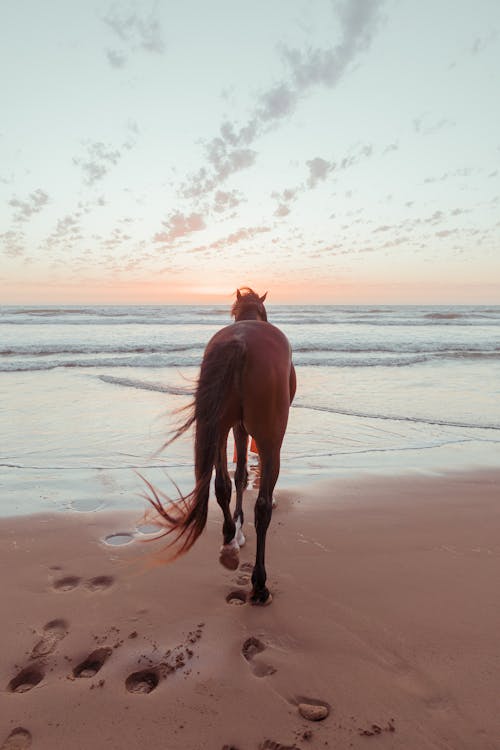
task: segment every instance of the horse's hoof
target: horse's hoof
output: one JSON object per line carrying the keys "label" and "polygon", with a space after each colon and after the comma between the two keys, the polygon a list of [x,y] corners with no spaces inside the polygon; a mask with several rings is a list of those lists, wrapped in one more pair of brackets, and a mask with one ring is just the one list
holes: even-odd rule
{"label": "horse's hoof", "polygon": [[272,601],[272,596],[270,592],[266,589],[260,592],[252,591],[249,597],[250,604],[257,606],[268,606]]}
{"label": "horse's hoof", "polygon": [[220,552],[219,560],[222,565],[228,569],[233,571],[237,569],[239,565],[239,546],[234,540],[228,544],[222,545]]}

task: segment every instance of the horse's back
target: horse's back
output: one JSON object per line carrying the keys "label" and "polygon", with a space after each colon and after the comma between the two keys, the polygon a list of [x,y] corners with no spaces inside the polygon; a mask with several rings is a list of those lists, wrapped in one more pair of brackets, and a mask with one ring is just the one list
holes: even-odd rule
{"label": "horse's back", "polygon": [[[212,346],[236,345],[242,349],[242,364],[235,387],[235,393],[227,394],[232,407],[228,420],[234,422],[241,420],[247,431],[255,437],[258,446],[269,440],[281,443],[286,427],[290,402],[291,349],[287,338],[278,328],[267,322],[250,320],[237,322],[221,330],[210,342]],[[238,404],[237,410],[234,409],[235,397]]]}

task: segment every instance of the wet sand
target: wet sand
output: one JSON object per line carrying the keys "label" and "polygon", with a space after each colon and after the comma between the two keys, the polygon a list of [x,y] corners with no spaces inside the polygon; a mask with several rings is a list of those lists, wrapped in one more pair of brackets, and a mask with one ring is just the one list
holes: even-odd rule
{"label": "wet sand", "polygon": [[268,534],[267,577],[274,599],[269,607],[257,608],[245,603],[255,546],[251,507],[254,491],[245,497],[247,544],[242,550],[240,569],[231,573],[218,564],[222,520],[214,501],[205,534],[185,557],[169,565],[143,567],[156,548],[150,544],[108,545],[102,541],[108,534],[134,532],[138,513],[75,513],[4,519],[0,523],[0,569],[2,600],[0,667],[0,750],[71,748],[165,748],[169,750],[277,750],[287,748],[353,748],[491,750],[499,747],[500,727],[498,700],[499,675],[500,581],[500,473],[484,472],[440,477],[413,476],[325,482],[300,492],[277,492],[278,505]]}

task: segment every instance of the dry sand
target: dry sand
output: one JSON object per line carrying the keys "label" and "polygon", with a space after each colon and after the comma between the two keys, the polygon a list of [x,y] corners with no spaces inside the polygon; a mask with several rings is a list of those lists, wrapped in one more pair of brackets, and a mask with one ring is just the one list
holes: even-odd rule
{"label": "dry sand", "polygon": [[[3,520],[0,525],[0,560],[1,566],[0,749],[18,750],[130,748],[177,750],[317,748],[351,748],[489,750],[500,748],[500,596],[500,474],[465,474],[452,477],[371,479],[318,485],[300,493],[277,493],[278,503],[268,535],[267,575],[274,598],[270,606],[258,609],[243,602],[256,540],[250,521],[252,493],[247,495],[247,546],[242,550],[240,570],[231,573],[217,564],[222,520],[214,507],[205,533],[192,550],[176,563],[139,573],[142,558],[154,552],[148,543],[114,547],[101,542],[108,533],[134,529],[136,518],[129,513],[40,516]],[[330,711],[323,721],[309,721],[298,712],[302,702]]]}

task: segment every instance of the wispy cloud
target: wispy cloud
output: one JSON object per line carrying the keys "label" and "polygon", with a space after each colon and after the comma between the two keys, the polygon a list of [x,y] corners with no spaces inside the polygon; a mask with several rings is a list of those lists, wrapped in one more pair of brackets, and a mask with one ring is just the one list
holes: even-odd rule
{"label": "wispy cloud", "polygon": [[190,176],[189,180],[181,187],[181,193],[184,198],[197,199],[210,193],[220,186],[232,175],[253,165],[256,159],[257,153],[250,149],[231,149],[222,138],[215,138],[206,145],[206,157],[209,167],[203,167],[196,173]]}
{"label": "wispy cloud", "polygon": [[293,77],[296,93],[304,92],[313,86],[322,85],[331,88],[335,86],[355,57],[369,46],[380,22],[380,2],[368,0],[346,0],[334,4],[340,27],[341,34],[339,43],[334,47],[325,49],[315,48],[306,51],[285,47],[283,51],[284,56],[290,67]]}
{"label": "wispy cloud", "polygon": [[85,156],[77,158],[73,158],[73,163],[82,169],[85,185],[92,186],[102,179],[109,171],[111,167],[117,164],[122,155],[120,150],[109,146],[101,142],[88,143]]}
{"label": "wispy cloud", "polygon": [[25,246],[25,234],[20,231],[10,230],[0,235],[0,239],[4,254],[9,257],[13,258],[22,256],[24,254]]}
{"label": "wispy cloud", "polygon": [[190,252],[201,252],[207,250],[219,250],[234,246],[243,241],[247,241],[252,239],[256,236],[263,233],[267,233],[271,231],[271,227],[263,225],[250,227],[243,227],[209,244],[195,247],[190,250]]}
{"label": "wispy cloud", "polygon": [[336,46],[325,49],[315,48],[303,51],[282,46],[282,55],[290,72],[290,79],[277,82],[258,96],[251,117],[243,126],[225,120],[220,127],[220,134],[204,144],[206,165],[190,176],[187,182],[182,186],[181,193],[182,197],[196,200],[215,190],[233,174],[252,166],[256,162],[257,152],[249,148],[263,134],[294,113],[300,100],[314,87],[323,86],[330,88],[336,85],[359,53],[368,47],[379,25],[381,0],[345,0],[334,5],[340,26],[340,39]]}
{"label": "wispy cloud", "polygon": [[274,191],[271,196],[278,204],[274,214],[277,218],[282,218],[288,215],[291,211],[290,207],[292,203],[296,201],[300,193],[303,192],[303,186],[297,186],[292,188],[287,188],[280,192]]}
{"label": "wispy cloud", "polygon": [[109,10],[103,21],[125,48],[118,50],[111,48],[106,49],[107,60],[113,68],[122,68],[126,63],[130,54],[139,50],[154,54],[162,54],[165,49],[161,24],[154,6],[147,12],[143,12],[137,7],[131,6],[128,12],[122,8],[114,5]]}
{"label": "wispy cloud", "polygon": [[37,189],[24,200],[18,198],[14,196],[9,201],[9,205],[16,210],[15,211],[13,218],[15,222],[26,222],[35,214],[39,213],[49,201],[49,197],[47,193],[41,189]]}
{"label": "wispy cloud", "polygon": [[82,230],[80,222],[81,214],[78,210],[72,214],[67,214],[58,220],[55,229],[47,239],[47,246],[53,248],[58,246],[63,242],[65,244],[76,241],[82,238]]}
{"label": "wispy cloud", "polygon": [[476,37],[471,47],[470,51],[472,55],[477,55],[481,53],[489,46],[493,43],[497,42],[499,38],[499,33],[497,29],[492,29],[489,33],[482,37]]}
{"label": "wispy cloud", "polygon": [[217,213],[222,213],[235,208],[243,202],[243,197],[240,192],[235,190],[227,192],[221,190],[217,190],[214,195],[214,197],[212,209]]}
{"label": "wispy cloud", "polygon": [[159,243],[171,243],[176,240],[180,239],[194,232],[202,230],[206,227],[204,217],[198,213],[193,213],[186,215],[180,212],[176,212],[169,217],[167,221],[163,223],[165,230],[154,235],[153,241]]}
{"label": "wispy cloud", "polygon": [[371,157],[374,151],[373,146],[369,144],[361,145],[357,144],[343,157],[336,161],[328,160],[318,156],[305,162],[308,172],[305,182],[287,188],[280,192],[276,191],[272,192],[271,196],[277,203],[277,207],[273,214],[278,218],[283,218],[291,214],[291,206],[305,191],[315,189],[319,183],[326,181],[329,176],[337,170],[346,170],[358,164],[364,159]]}
{"label": "wispy cloud", "polygon": [[437,133],[445,128],[454,126],[455,122],[443,117],[438,121],[432,119],[427,115],[421,115],[413,120],[413,127],[416,133],[423,135],[429,135]]}
{"label": "wispy cloud", "polygon": [[334,171],[336,167],[335,162],[330,162],[320,157],[315,157],[315,158],[306,162],[306,164],[309,169],[309,175],[307,181],[308,187],[312,189],[317,186],[318,183],[324,181],[330,173]]}
{"label": "wispy cloud", "polygon": [[110,65],[115,68],[123,68],[127,62],[127,58],[125,54],[116,50],[112,49],[107,49],[106,54],[107,58]]}

